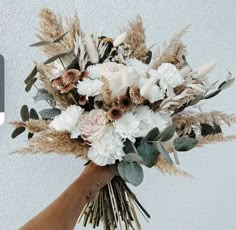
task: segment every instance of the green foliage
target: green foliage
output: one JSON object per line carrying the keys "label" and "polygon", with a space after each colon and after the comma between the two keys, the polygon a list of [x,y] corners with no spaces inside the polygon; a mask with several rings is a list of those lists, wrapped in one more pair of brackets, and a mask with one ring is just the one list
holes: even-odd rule
{"label": "green foliage", "polygon": [[157,140],[160,141],[164,142],[169,140],[173,137],[176,130],[176,126],[173,124],[171,125],[166,128],[158,135]]}
{"label": "green foliage", "polygon": [[188,137],[179,137],[175,139],[173,143],[174,147],[177,151],[188,151],[193,148],[195,147],[198,142],[197,139]]}
{"label": "green foliage", "polygon": [[151,168],[151,167],[155,165],[159,155],[160,155],[160,152],[155,148],[153,144],[150,144],[146,142],[142,143],[137,147],[138,154],[142,157],[143,161],[143,162],[146,166]]}
{"label": "green foliage", "polygon": [[39,113],[42,117],[44,119],[51,119],[60,114],[61,114],[61,110],[60,110],[56,108],[51,108],[53,109],[45,109],[40,111]]}
{"label": "green foliage", "polygon": [[61,58],[69,54],[73,51],[73,48],[69,48],[71,49],[67,49],[65,52],[61,53],[49,58],[49,59],[44,62],[44,64],[49,64],[55,61],[59,58]]}
{"label": "green foliage", "polygon": [[138,163],[132,162],[121,161],[118,165],[118,171],[120,176],[126,181],[130,183],[135,186],[137,186],[141,184],[143,180],[143,172],[142,168]]}
{"label": "green foliage", "polygon": [[25,131],[25,127],[17,127],[12,133],[11,137],[14,139],[15,138],[21,134]]}
{"label": "green foliage", "polygon": [[21,117],[24,122],[29,120],[30,116],[29,114],[29,110],[27,105],[23,105],[21,109],[21,113],[20,111]]}
{"label": "green foliage", "polygon": [[38,114],[35,109],[31,108],[33,109],[30,109],[30,119],[33,119],[38,120],[39,118]]}
{"label": "green foliage", "polygon": [[155,141],[160,133],[158,128],[156,127],[154,128],[150,131],[149,132],[145,137],[143,140],[143,142],[154,141]]}
{"label": "green foliage", "polygon": [[169,154],[160,142],[158,142],[157,145],[157,149],[158,149],[160,153],[166,161],[170,164],[172,164],[173,163],[171,157],[170,159],[170,155]]}
{"label": "green foliage", "polygon": [[54,99],[52,94],[51,94],[46,90],[42,88],[43,89],[39,89],[36,95],[36,96],[33,97],[35,101],[35,102],[43,100],[53,101]]}

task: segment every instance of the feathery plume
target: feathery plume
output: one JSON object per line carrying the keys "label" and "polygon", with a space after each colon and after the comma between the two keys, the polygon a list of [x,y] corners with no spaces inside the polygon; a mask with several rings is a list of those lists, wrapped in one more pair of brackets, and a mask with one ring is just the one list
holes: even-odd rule
{"label": "feathery plume", "polygon": [[143,25],[142,18],[139,16],[137,16],[135,20],[129,22],[129,29],[127,32],[127,36],[125,40],[125,44],[126,42],[131,48],[133,50],[132,55],[134,57],[138,59],[138,60],[145,61],[147,56],[148,50],[146,46],[145,39],[145,30]]}
{"label": "feathery plume", "polygon": [[210,135],[206,136],[197,138],[198,140],[197,148],[198,147],[202,147],[207,144],[213,144],[221,142],[233,141],[236,140],[236,135],[230,135],[224,136],[221,134],[216,134],[214,135]]}

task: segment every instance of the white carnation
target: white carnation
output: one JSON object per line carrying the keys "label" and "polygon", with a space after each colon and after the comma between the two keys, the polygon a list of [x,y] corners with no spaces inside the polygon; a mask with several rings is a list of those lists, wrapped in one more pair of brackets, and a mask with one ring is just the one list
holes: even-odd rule
{"label": "white carnation", "polygon": [[146,64],[145,64],[142,62],[134,58],[129,58],[131,59],[127,59],[125,62],[126,65],[131,66],[134,68],[141,78],[142,77],[146,77],[147,75],[148,70],[150,67]]}
{"label": "white carnation", "polygon": [[88,76],[92,79],[98,79],[102,76],[101,75],[102,64],[98,64],[94,65],[90,65],[86,70],[88,71]]}
{"label": "white carnation", "polygon": [[88,154],[88,158],[98,165],[103,166],[107,165],[114,164],[116,160],[120,160],[121,161],[123,156],[125,155],[123,151],[123,145],[121,137],[117,134],[115,132],[113,127],[107,127],[101,138],[102,139],[97,140],[91,144],[91,146],[89,149]]}
{"label": "white carnation", "polygon": [[135,117],[139,120],[140,120],[138,136],[141,137],[143,137],[147,135],[150,130],[156,127],[161,131],[165,129],[170,123],[171,119],[170,120],[170,115],[167,113],[160,113],[152,111],[148,106],[141,106],[137,108],[135,112]]}
{"label": "white carnation", "polygon": [[168,63],[164,63],[158,68],[157,72],[160,76],[160,85],[161,87],[164,91],[167,90],[167,95],[169,96],[173,96],[174,94],[173,88],[177,87],[176,86],[180,85],[184,82],[184,78],[183,78],[178,70],[175,65]]}
{"label": "white carnation", "polygon": [[93,97],[99,94],[103,85],[103,82],[97,79],[93,80],[89,79],[90,78],[86,78],[82,81],[80,81],[77,87],[77,90],[80,95],[85,95],[87,98],[87,100],[89,96]]}
{"label": "white carnation", "polygon": [[71,134],[71,138],[77,138],[80,134],[80,133],[76,126],[77,126],[77,123],[84,110],[80,106],[72,105],[71,105],[64,111],[62,111],[62,113],[54,118],[54,119],[49,125],[50,128],[55,130],[58,131],[69,131]]}
{"label": "white carnation", "polygon": [[128,112],[124,114],[120,119],[116,120],[113,124],[115,128],[116,133],[118,133],[121,137],[126,138],[133,142],[135,141],[135,137],[137,137],[137,133],[139,132],[139,127],[140,121],[136,118],[132,112]]}

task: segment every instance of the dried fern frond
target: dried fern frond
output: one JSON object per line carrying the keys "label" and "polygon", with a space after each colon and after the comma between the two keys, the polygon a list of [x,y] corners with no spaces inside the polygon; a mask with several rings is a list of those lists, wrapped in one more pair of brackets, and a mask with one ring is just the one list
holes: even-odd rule
{"label": "dried fern frond", "polygon": [[158,161],[157,161],[155,166],[164,174],[168,174],[172,175],[181,176],[191,177],[191,175],[190,175],[186,172],[178,168],[173,164],[169,164],[162,156],[159,156]]}
{"label": "dried fern frond", "polygon": [[197,145],[198,147],[202,147],[207,144],[214,144],[220,142],[224,142],[236,140],[236,135],[232,135],[224,136],[221,134],[217,134],[213,135],[209,135],[204,137],[202,136],[198,138],[196,139],[198,139],[198,143]]}
{"label": "dried fern frond", "polygon": [[182,37],[187,31],[189,27],[190,26],[188,26],[184,28],[171,39],[170,43],[160,55],[157,55],[156,59],[153,65],[153,68],[156,69],[163,63],[172,63],[174,64],[179,68],[183,67],[185,65],[185,61],[183,60],[183,56],[186,55],[186,46],[182,43],[181,39]]}
{"label": "dried fern frond", "polygon": [[131,48],[133,51],[131,55],[139,60],[144,61],[145,61],[147,54],[148,50],[146,46],[145,39],[145,30],[143,26],[142,18],[139,16],[137,16],[135,20],[129,22],[129,28],[127,33],[127,37],[125,41]]}
{"label": "dried fern frond", "polygon": [[49,75],[50,77],[52,75],[51,70],[52,72],[52,67],[47,65],[39,65],[38,63],[37,67],[39,74],[39,78],[41,81],[43,86],[49,93],[53,95],[53,97],[59,104],[62,108],[67,108],[69,105],[74,104],[73,100],[66,94],[61,94],[60,91],[52,87],[52,84],[50,80],[49,79]]}
{"label": "dried fern frond", "polygon": [[31,120],[25,122],[21,121],[18,121],[10,122],[10,124],[16,127],[24,127],[31,133],[36,133],[44,131],[48,129],[48,122],[44,120],[40,119],[40,120],[29,119]]}
{"label": "dried fern frond", "polygon": [[[41,41],[51,41],[61,36],[66,32],[63,27],[60,17],[56,15],[53,11],[47,8],[45,8],[40,11],[39,16],[39,32],[38,36]],[[66,35],[59,43],[55,43],[47,46],[43,46],[42,49],[45,54],[50,57],[58,54],[63,52],[67,49],[70,48],[70,43],[67,42],[69,41],[65,39]]]}
{"label": "dried fern frond", "polygon": [[31,139],[28,146],[22,149],[16,151],[15,153],[20,153],[24,154],[29,153],[35,154],[36,153],[56,153],[65,155],[72,154],[76,156],[76,157],[80,157],[84,159],[87,159],[88,146],[83,140],[77,139],[71,139],[70,137],[70,133],[66,132],[58,132],[51,130],[49,130],[42,133],[38,136]]}
{"label": "dried fern frond", "polygon": [[215,124],[220,125],[224,123],[230,126],[231,124],[236,122],[236,116],[234,115],[225,114],[225,113],[218,111],[212,111],[214,112],[204,113],[199,113],[192,115],[186,115],[174,116],[172,120],[174,124],[175,124],[177,128],[181,128],[181,129],[190,127],[194,125],[200,125],[201,123],[210,124],[217,123]]}

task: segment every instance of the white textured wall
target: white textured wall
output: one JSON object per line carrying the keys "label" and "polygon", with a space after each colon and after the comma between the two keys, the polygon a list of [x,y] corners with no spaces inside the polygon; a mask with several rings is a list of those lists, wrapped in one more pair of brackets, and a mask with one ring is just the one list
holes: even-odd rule
{"label": "white textured wall", "polygon": [[[31,48],[27,45],[37,41],[35,35],[37,24],[37,15],[40,8],[47,6],[64,15],[73,14],[76,9],[79,13],[83,30],[90,32],[95,31],[102,32],[107,35],[117,35],[120,28],[125,25],[127,21],[138,14],[142,16],[146,28],[148,45],[159,43],[165,40],[169,40],[174,33],[188,24],[193,23],[190,32],[183,38],[188,47],[190,64],[194,67],[213,59],[218,60],[218,65],[211,75],[210,80],[213,81],[217,79],[223,80],[229,69],[236,75],[236,42],[236,0],[224,0],[152,0],[146,1],[130,0],[126,1],[98,0],[76,0],[65,1],[33,0],[0,0],[0,53],[5,57],[6,67],[6,115],[7,121],[19,118],[19,111],[22,104],[26,103],[33,107],[32,94],[25,94],[23,81],[32,67],[31,60],[36,59],[42,59],[42,55],[37,49]],[[141,218],[142,225],[144,230],[220,230],[224,229],[231,230],[236,229],[236,164],[235,143],[225,143],[223,144],[213,145],[180,155],[182,167],[195,176],[193,180],[160,175],[162,174],[154,169],[145,169],[145,179],[143,184],[134,190],[144,205],[153,216],[148,224]],[[69,156],[48,155],[26,156],[12,155],[8,154],[26,142],[26,137],[22,136],[16,140],[11,140],[10,136],[12,128],[6,125],[0,127],[0,230],[14,230],[37,213],[59,195],[80,173],[82,169],[82,162]],[[236,113],[236,100],[235,96],[236,84],[230,89],[214,99],[202,109],[206,110],[222,110],[231,113]],[[230,130],[225,129],[232,133],[236,131],[235,126]]]}

